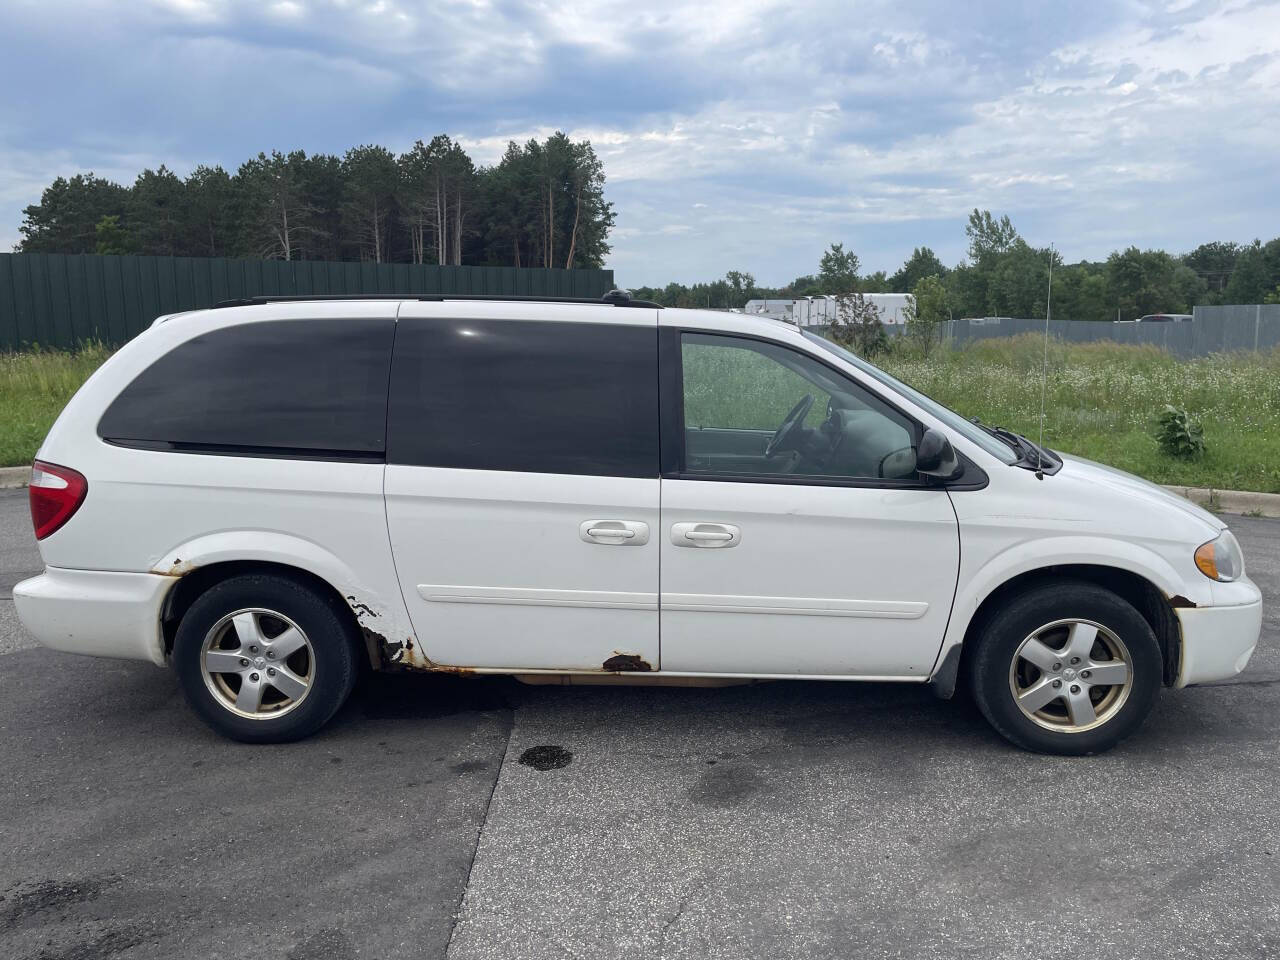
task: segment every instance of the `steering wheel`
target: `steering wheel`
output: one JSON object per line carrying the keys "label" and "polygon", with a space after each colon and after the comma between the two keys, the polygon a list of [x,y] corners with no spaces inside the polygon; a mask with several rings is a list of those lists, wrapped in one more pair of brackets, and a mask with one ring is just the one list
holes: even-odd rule
{"label": "steering wheel", "polygon": [[806,394],[791,410],[768,443],[764,452],[765,459],[772,459],[781,453],[793,449],[805,418],[814,402],[814,395]]}

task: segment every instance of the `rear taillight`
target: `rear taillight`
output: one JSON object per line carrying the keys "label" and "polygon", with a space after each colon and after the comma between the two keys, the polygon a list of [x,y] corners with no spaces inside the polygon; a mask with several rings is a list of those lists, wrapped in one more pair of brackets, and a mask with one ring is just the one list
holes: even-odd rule
{"label": "rear taillight", "polygon": [[73,469],[36,460],[33,464],[29,492],[30,507],[36,540],[42,540],[63,526],[80,507],[87,493],[87,480],[83,475]]}

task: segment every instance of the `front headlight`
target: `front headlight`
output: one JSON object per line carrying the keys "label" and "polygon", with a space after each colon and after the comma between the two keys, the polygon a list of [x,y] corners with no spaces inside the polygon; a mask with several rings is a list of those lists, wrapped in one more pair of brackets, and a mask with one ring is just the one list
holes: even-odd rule
{"label": "front headlight", "polygon": [[1228,530],[1224,530],[1217,539],[1206,543],[1197,548],[1194,555],[1196,565],[1208,578],[1223,582],[1231,582],[1243,576],[1244,564],[1242,552],[1234,535]]}

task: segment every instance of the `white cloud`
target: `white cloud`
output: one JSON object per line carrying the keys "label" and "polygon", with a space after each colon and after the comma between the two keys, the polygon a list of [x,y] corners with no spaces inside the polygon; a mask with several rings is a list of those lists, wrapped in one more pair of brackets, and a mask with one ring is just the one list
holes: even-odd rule
{"label": "white cloud", "polygon": [[[88,52],[113,51],[95,78],[125,105],[118,116],[76,116],[85,94],[73,84],[40,102],[0,105],[0,245],[16,239],[17,212],[57,170],[112,167],[130,151],[177,168],[203,160],[233,164],[271,146],[334,150],[373,140],[403,150],[416,138],[451,132],[480,163],[495,163],[509,142],[559,130],[592,141],[605,166],[618,215],[613,263],[625,283],[689,280],[743,267],[770,283],[812,269],[821,248],[837,238],[853,245],[869,268],[894,269],[911,247],[927,242],[948,260],[961,255],[964,215],[975,206],[1006,212],[1037,243],[1055,239],[1068,258],[1095,257],[1131,242],[1177,248],[1204,240],[1272,235],[1280,215],[1280,187],[1272,159],[1280,150],[1280,5],[1245,1],[1108,4],[1079,11],[1060,3],[999,2],[957,14],[946,0],[787,3],[759,1],[694,5],[667,0],[499,4],[481,0],[274,0],[156,0],[147,7],[48,0],[22,9],[9,36],[47,36],[50,50],[81,43]],[[53,115],[68,141],[35,145],[29,128]]]}

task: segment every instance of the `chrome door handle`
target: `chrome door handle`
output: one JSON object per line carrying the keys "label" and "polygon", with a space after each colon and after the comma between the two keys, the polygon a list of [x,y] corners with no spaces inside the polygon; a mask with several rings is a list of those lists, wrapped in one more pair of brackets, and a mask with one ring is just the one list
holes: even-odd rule
{"label": "chrome door handle", "polygon": [[588,543],[607,545],[632,546],[641,546],[649,541],[649,527],[645,522],[605,519],[584,521],[580,524],[579,531],[580,539]]}
{"label": "chrome door handle", "polygon": [[730,524],[699,522],[683,522],[672,525],[671,538],[674,545],[682,547],[723,548],[736,546],[741,540],[741,532],[738,526]]}

